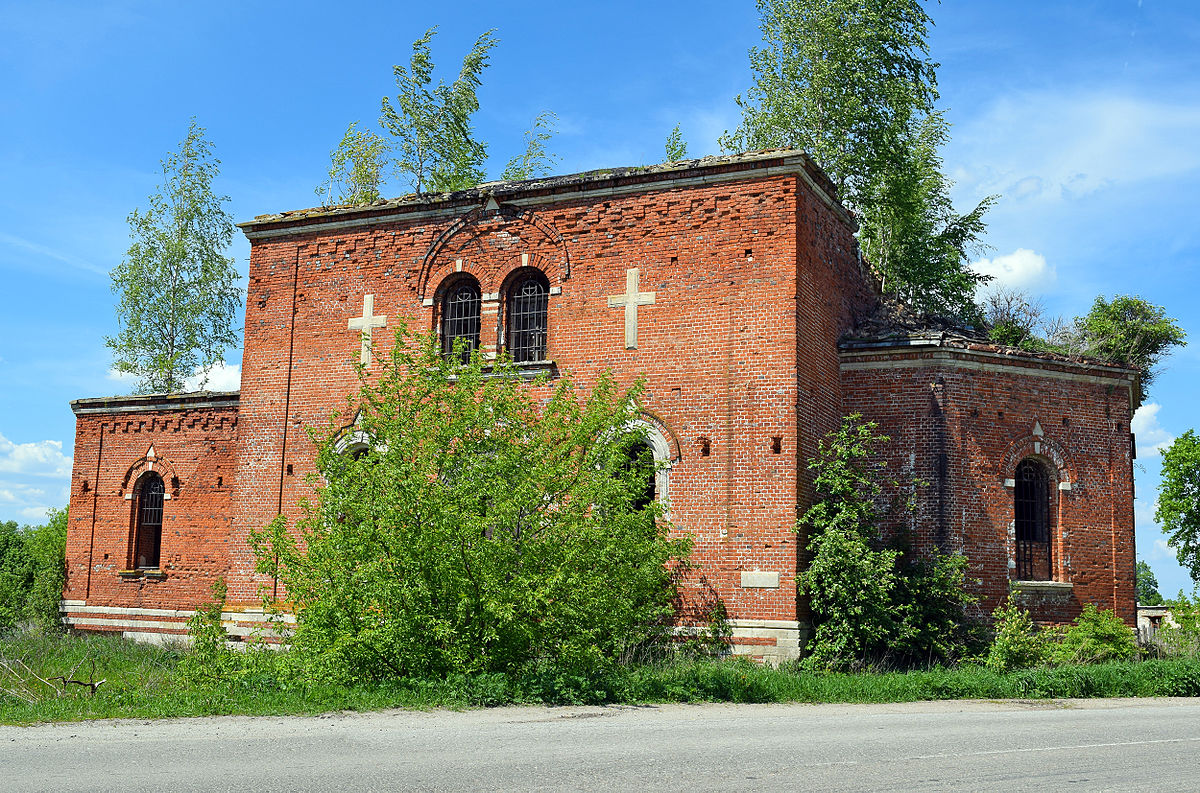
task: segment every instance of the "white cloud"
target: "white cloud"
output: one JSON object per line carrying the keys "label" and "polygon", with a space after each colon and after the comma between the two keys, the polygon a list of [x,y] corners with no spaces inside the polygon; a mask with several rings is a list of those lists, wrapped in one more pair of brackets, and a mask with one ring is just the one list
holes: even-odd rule
{"label": "white cloud", "polygon": [[131,373],[119,371],[114,368],[110,368],[106,374],[106,379],[112,381],[126,385],[131,385],[137,382],[137,377]]}
{"label": "white cloud", "polygon": [[202,389],[212,391],[234,391],[239,390],[241,377],[240,364],[229,365],[222,361],[207,369],[207,382],[202,385],[204,378],[205,371],[197,367],[193,376],[185,379],[185,390],[193,391]]}
{"label": "white cloud", "polygon": [[23,522],[38,523],[44,520],[48,509],[66,504],[69,499],[69,488],[63,488],[56,499],[48,498],[44,489],[13,481],[0,481],[0,520],[9,520],[16,519]]}
{"label": "white cloud", "polygon": [[1149,458],[1156,457],[1176,439],[1159,424],[1157,417],[1162,405],[1155,403],[1147,403],[1139,407],[1135,412],[1131,420],[1131,429],[1136,436],[1137,448],[1137,454],[1139,458]]}
{"label": "white cloud", "polygon": [[70,477],[72,461],[63,454],[63,445],[61,441],[52,440],[15,444],[0,433],[0,472],[53,477]]}
{"label": "white cloud", "polygon": [[976,272],[994,277],[984,290],[1000,287],[1041,292],[1056,281],[1057,275],[1054,267],[1047,264],[1044,256],[1026,248],[1018,248],[1015,252],[990,259],[982,259],[970,265]]}
{"label": "white cloud", "polygon": [[1174,550],[1167,543],[1165,539],[1159,538],[1154,541],[1152,558],[1157,559],[1163,559],[1176,560],[1177,556]]}
{"label": "white cloud", "polygon": [[1200,105],[1071,88],[1063,90],[1011,95],[998,99],[980,116],[955,128],[954,160],[962,164],[954,169],[957,183],[978,195],[1001,194],[1005,201],[1069,201],[1095,192],[1160,178],[1175,178],[1185,172],[1200,169],[1200,148],[1193,143],[1200,138]]}

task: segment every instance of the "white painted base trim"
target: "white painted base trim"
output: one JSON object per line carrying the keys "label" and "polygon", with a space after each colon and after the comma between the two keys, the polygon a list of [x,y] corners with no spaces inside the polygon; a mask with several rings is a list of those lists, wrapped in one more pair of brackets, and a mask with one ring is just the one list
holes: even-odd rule
{"label": "white painted base trim", "polygon": [[[807,627],[795,620],[768,620],[732,619],[728,621],[731,629],[731,651],[733,655],[743,655],[761,659],[765,663],[776,665],[780,663],[797,659],[800,654],[801,641],[807,634]],[[755,641],[739,641],[739,639]]]}

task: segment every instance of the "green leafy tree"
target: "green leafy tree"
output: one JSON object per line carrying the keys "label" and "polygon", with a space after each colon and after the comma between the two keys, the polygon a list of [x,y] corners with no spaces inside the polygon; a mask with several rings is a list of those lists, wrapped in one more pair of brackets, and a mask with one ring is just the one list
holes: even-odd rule
{"label": "green leafy tree", "polygon": [[982,302],[983,319],[988,328],[989,336],[996,343],[1014,347],[1029,348],[1039,344],[1039,333],[1042,323],[1043,308],[1041,303],[1023,291],[1006,288],[989,289]]}
{"label": "green leafy tree", "polygon": [[553,112],[545,111],[536,117],[530,130],[525,132],[525,150],[522,155],[512,158],[508,163],[502,175],[504,180],[525,180],[547,175],[558,161],[558,156],[548,152],[546,145],[553,135],[557,117]]}
{"label": "green leafy tree", "polygon": [[1168,543],[1175,551],[1180,565],[1189,570],[1194,581],[1200,584],[1200,439],[1193,430],[1189,429],[1174,440],[1162,454],[1161,473],[1155,519],[1168,535]]}
{"label": "green leafy tree", "polygon": [[765,46],[749,51],[755,86],[737,101],[744,116],[738,129],[721,137],[724,149],[739,151],[789,146],[807,151],[832,179],[841,198],[860,218],[862,246],[886,291],[920,311],[973,320],[977,314],[973,299],[974,287],[984,279],[967,265],[984,231],[983,216],[994,199],[989,197],[965,215],[954,211],[938,151],[947,139],[947,124],[935,109],[937,64],[929,58],[927,38],[932,21],[919,0],[757,0]]}
{"label": "green leafy tree", "polygon": [[985,659],[985,667],[1001,672],[1034,667],[1044,663],[1049,659],[1050,648],[1044,637],[1037,630],[1028,610],[1018,606],[1011,593],[1006,600],[993,611],[994,637]]}
{"label": "green leafy tree", "polygon": [[430,43],[436,33],[435,26],[413,43],[413,51],[408,68],[398,64],[393,67],[398,92],[394,102],[385,96],[382,100],[381,126],[395,138],[396,170],[408,180],[415,192],[458,190],[474,186],[485,180],[483,168],[486,158],[486,144],[474,137],[471,119],[479,106],[477,95],[482,72],[489,64],[490,51],[499,42],[490,30],[482,34],[464,58],[458,77],[449,86],[441,81],[433,85],[434,64],[430,53]]}
{"label": "green leafy tree", "polygon": [[26,615],[26,596],[33,579],[33,565],[28,553],[23,535],[18,524],[12,521],[0,523],[0,634],[12,629],[23,621]]}
{"label": "green leafy tree", "polygon": [[104,339],[113,353],[115,370],[137,376],[141,393],[172,392],[183,389],[185,379],[197,371],[204,373],[221,360],[225,350],[239,342],[234,320],[242,299],[233,258],[223,255],[234,234],[233,218],[223,206],[229,197],[215,195],[212,188],[221,164],[194,118],[178,150],[162,161],[163,182],[145,210],[135,210],[128,218],[133,242],[122,261],[111,273],[113,292],[118,295],[118,335]]}
{"label": "green leafy tree", "polygon": [[331,152],[331,161],[327,181],[315,189],[325,204],[361,205],[371,203],[381,197],[380,189],[383,173],[388,163],[388,146],[385,140],[371,130],[358,130],[357,121],[350,124],[337,148]]}
{"label": "green leafy tree", "polygon": [[899,534],[887,542],[880,528],[888,513],[882,506],[886,489],[898,489],[902,483],[886,480],[886,465],[880,453],[889,438],[875,433],[878,426],[854,414],[822,442],[820,455],[810,464],[819,498],[801,519],[797,529],[806,530],[811,561],[799,578],[800,592],[808,597],[815,632],[805,647],[807,667],[825,669],[848,669],[887,661],[913,663],[952,659],[962,652],[968,633],[967,607],[975,601],[965,590],[966,558],[960,554],[945,554],[936,550],[922,555],[907,547],[906,537]]}
{"label": "green leafy tree", "polygon": [[681,132],[679,124],[676,124],[667,138],[665,146],[665,153],[666,157],[665,162],[677,162],[688,158],[687,146]]}
{"label": "green leafy tree", "polygon": [[297,538],[281,518],[252,536],[262,572],[279,578],[298,620],[292,640],[310,673],[338,680],[511,671],[542,662],[584,677],[605,671],[628,650],[669,629],[674,593],[674,562],[687,556],[688,543],[670,537],[658,502],[646,498],[646,470],[635,460],[642,446],[633,430],[639,389],[623,392],[607,374],[597,378],[584,398],[567,378],[531,389],[508,361],[487,372],[480,354],[443,356],[432,334],[413,338],[402,330],[379,378],[366,376],[346,415],[358,417],[352,428],[372,440],[351,455],[338,454],[336,421],[327,433],[314,434],[323,481],[297,524]]}
{"label": "green leafy tree", "polygon": [[66,510],[50,510],[46,524],[20,527],[13,521],[0,523],[0,633],[10,629],[29,621],[44,630],[61,630],[59,606],[65,581]]}
{"label": "green leafy tree", "polygon": [[1153,571],[1145,561],[1139,560],[1136,564],[1136,598],[1138,605],[1154,606],[1163,605],[1164,599],[1159,590],[1159,584]]}
{"label": "green leafy tree", "polygon": [[1144,401],[1148,388],[1158,374],[1154,366],[1175,346],[1186,346],[1186,333],[1175,320],[1167,316],[1164,308],[1154,305],[1139,297],[1120,295],[1109,301],[1099,295],[1088,314],[1076,320],[1077,331],[1081,336],[1089,354],[1138,369],[1140,376],[1140,384],[1135,402],[1139,405]]}
{"label": "green leafy tree", "polygon": [[1059,664],[1084,664],[1132,660],[1139,655],[1135,633],[1110,610],[1099,610],[1093,603],[1087,603],[1080,614],[1066,630],[1060,642],[1050,648],[1052,659]]}

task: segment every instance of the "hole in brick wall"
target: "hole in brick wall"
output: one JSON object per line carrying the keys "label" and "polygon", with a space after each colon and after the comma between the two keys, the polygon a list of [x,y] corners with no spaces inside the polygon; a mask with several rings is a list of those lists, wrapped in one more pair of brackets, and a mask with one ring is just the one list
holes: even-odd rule
{"label": "hole in brick wall", "polygon": [[1070,425],[1070,421],[1068,417],[1063,417],[1062,420],[1062,425],[1064,426],[1068,426]]}
{"label": "hole in brick wall", "polygon": [[782,436],[773,436],[771,440],[771,450],[773,454],[780,454],[782,450]]}
{"label": "hole in brick wall", "polygon": [[711,450],[711,443],[709,438],[705,437],[700,437],[698,440],[700,451],[700,455],[705,457],[710,456]]}
{"label": "hole in brick wall", "polygon": [[750,248],[746,248],[744,253],[746,258],[749,259],[753,257],[753,250]]}
{"label": "hole in brick wall", "polygon": [[979,416],[979,410],[973,407],[970,411],[970,416],[973,418],[978,418]]}
{"label": "hole in brick wall", "polygon": [[670,263],[674,265],[678,263],[678,258],[677,256],[673,256],[671,257],[670,258]]}
{"label": "hole in brick wall", "polygon": [[1003,420],[1004,416],[1004,412],[1002,411],[998,411],[997,414],[997,419]]}
{"label": "hole in brick wall", "polygon": [[291,464],[287,464],[286,469],[286,474],[290,476],[291,475],[293,475],[293,465]]}
{"label": "hole in brick wall", "polygon": [[82,484],[81,492],[85,493],[89,491],[89,484],[87,480],[84,480]]}
{"label": "hole in brick wall", "polygon": [[180,484],[179,478],[177,476],[173,476],[171,480],[172,488],[177,490],[179,488]]}
{"label": "hole in brick wall", "polygon": [[217,487],[221,487],[223,484],[223,477],[219,476],[218,476],[216,481]]}

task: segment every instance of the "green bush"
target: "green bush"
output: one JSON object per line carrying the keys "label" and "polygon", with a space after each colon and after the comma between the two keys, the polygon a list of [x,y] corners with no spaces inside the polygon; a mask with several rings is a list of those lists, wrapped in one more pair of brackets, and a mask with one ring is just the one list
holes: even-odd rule
{"label": "green bush", "polygon": [[1006,600],[993,611],[994,637],[986,657],[985,666],[990,669],[1003,672],[1034,667],[1044,663],[1048,657],[1047,643],[1034,624],[1028,610],[1020,608],[1011,593]]}
{"label": "green bush", "polygon": [[1191,599],[1181,591],[1176,598],[1165,602],[1169,616],[1158,629],[1157,636],[1158,642],[1163,654],[1170,656],[1200,656],[1200,598]]}
{"label": "green bush", "polygon": [[[298,539],[281,519],[252,536],[261,573],[277,576],[298,621],[291,641],[309,676],[338,682],[550,669],[564,691],[588,687],[631,648],[655,636],[669,636],[676,575],[689,547],[686,541],[671,538],[659,503],[644,498],[652,471],[639,450],[637,389],[624,393],[607,374],[590,383],[586,399],[576,392],[569,376],[531,388],[512,364],[502,360],[486,368],[480,354],[444,356],[429,333],[417,338],[399,332],[389,361],[380,361],[369,379],[361,367],[361,388],[341,418],[315,437],[322,479],[297,526]],[[354,455],[341,454],[337,441],[346,427],[367,438]]]}
{"label": "green bush", "polygon": [[13,521],[0,523],[0,633],[28,621],[46,630],[61,629],[59,606],[65,578],[65,546],[67,514],[65,510],[51,510],[46,524],[35,527],[20,527]]}
{"label": "green bush", "polygon": [[1094,604],[1085,604],[1082,612],[1066,630],[1060,642],[1051,648],[1051,657],[1056,664],[1091,664],[1109,661],[1133,660],[1138,654],[1136,635],[1110,610],[1098,610]]}

